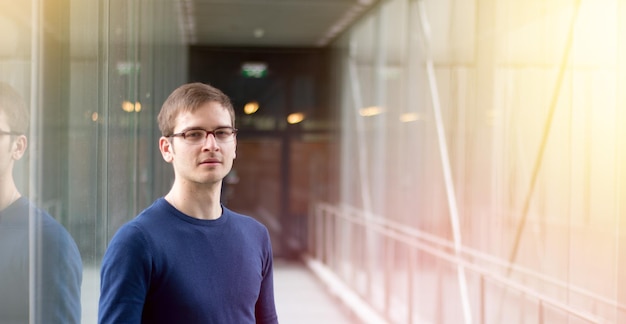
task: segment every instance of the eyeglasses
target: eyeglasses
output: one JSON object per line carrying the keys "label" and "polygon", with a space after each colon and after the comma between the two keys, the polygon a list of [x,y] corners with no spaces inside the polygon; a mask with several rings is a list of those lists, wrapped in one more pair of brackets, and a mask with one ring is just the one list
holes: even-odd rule
{"label": "eyeglasses", "polygon": [[23,135],[22,133],[18,132],[10,131],[6,131],[0,130],[0,135]]}
{"label": "eyeglasses", "polygon": [[237,133],[237,129],[230,127],[222,127],[209,131],[204,129],[198,128],[191,129],[178,133],[172,134],[165,137],[172,137],[181,136],[186,143],[193,144],[200,144],[204,143],[207,138],[209,134],[212,134],[218,143],[224,143],[232,141]]}

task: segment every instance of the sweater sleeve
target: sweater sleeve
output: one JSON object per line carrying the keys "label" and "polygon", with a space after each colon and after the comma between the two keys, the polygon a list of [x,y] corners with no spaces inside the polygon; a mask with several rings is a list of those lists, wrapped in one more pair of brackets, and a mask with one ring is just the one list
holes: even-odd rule
{"label": "sweater sleeve", "polygon": [[101,293],[99,302],[98,323],[141,323],[142,312],[149,286],[151,271],[151,263],[150,248],[146,239],[141,230],[132,224],[126,224],[114,235],[104,255],[101,268]]}

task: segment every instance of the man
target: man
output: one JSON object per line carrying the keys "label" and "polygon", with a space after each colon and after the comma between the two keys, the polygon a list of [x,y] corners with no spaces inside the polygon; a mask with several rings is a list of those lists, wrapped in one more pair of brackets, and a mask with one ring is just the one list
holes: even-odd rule
{"label": "man", "polygon": [[159,148],[164,160],[173,166],[174,182],[169,192],[119,229],[112,239],[103,259],[101,270],[101,293],[99,307],[99,323],[238,323],[278,323],[274,303],[272,250],[267,229],[254,219],[231,211],[219,203],[222,180],[231,169],[236,153],[236,130],[234,126],[235,113],[229,98],[219,90],[201,83],[191,83],[179,87],[165,101],[158,116],[159,127],[163,136],[159,140]]}
{"label": "man", "polygon": [[0,83],[0,323],[81,323],[80,289],[82,278],[82,263],[78,249],[74,241],[66,230],[48,214],[32,205],[18,190],[13,177],[14,164],[26,153],[27,139],[25,135],[28,129],[29,115],[26,105],[18,93],[7,84]]}

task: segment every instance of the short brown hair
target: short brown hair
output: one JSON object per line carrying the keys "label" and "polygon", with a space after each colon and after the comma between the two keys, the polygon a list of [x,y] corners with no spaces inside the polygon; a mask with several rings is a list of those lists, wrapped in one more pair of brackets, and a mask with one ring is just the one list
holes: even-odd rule
{"label": "short brown hair", "polygon": [[169,136],[174,132],[175,120],[181,112],[192,112],[202,105],[208,102],[216,102],[222,105],[229,113],[231,117],[231,126],[234,127],[235,123],[235,113],[231,102],[228,96],[218,89],[207,84],[201,83],[189,83],[181,86],[174,90],[164,102],[157,118],[160,131],[163,136]]}
{"label": "short brown hair", "polygon": [[8,131],[16,132],[25,135],[29,129],[30,116],[28,108],[23,98],[13,87],[6,83],[0,81],[0,112],[4,112],[10,128]]}

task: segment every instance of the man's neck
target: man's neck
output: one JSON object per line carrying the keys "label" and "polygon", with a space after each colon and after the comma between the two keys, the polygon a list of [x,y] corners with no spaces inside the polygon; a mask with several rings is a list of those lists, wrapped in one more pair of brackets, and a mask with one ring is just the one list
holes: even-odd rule
{"label": "man's neck", "polygon": [[213,220],[218,218],[222,215],[222,210],[220,200],[220,186],[218,185],[208,187],[204,186],[199,188],[198,187],[182,186],[176,183],[164,198],[177,209],[189,216],[200,219],[209,219]]}
{"label": "man's neck", "polygon": [[19,192],[13,183],[12,182],[1,186],[0,191],[0,211],[5,209],[6,208],[22,196],[20,194]]}

